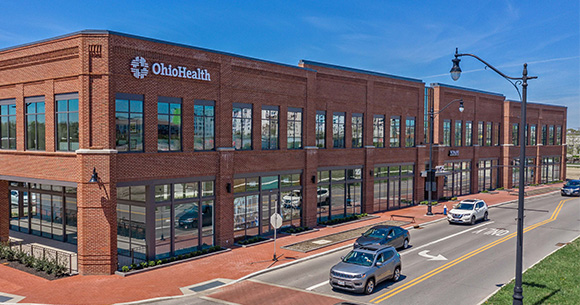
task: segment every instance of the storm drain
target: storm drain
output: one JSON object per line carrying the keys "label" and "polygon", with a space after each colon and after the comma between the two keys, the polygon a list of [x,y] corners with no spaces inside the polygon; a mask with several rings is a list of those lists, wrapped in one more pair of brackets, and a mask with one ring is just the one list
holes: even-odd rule
{"label": "storm drain", "polygon": [[191,287],[188,289],[194,292],[198,292],[207,290],[213,288],[221,286],[227,283],[220,281],[215,280],[217,281],[211,281],[211,282],[200,285],[199,286]]}

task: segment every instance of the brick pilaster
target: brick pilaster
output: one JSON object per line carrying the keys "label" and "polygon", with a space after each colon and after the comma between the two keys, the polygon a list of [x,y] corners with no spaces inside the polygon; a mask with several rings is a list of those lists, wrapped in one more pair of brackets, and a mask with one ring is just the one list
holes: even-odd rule
{"label": "brick pilaster", "polygon": [[10,197],[8,187],[8,181],[0,180],[0,242],[4,242],[8,241],[9,235],[10,206]]}

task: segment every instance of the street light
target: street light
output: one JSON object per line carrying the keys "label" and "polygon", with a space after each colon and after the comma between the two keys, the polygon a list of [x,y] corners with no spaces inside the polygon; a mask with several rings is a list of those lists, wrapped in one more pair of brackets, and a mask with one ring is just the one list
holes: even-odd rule
{"label": "street light", "polygon": [[[536,79],[538,76],[528,76],[527,63],[524,63],[523,68],[522,77],[510,77],[505,75],[494,67],[475,55],[471,54],[458,54],[458,50],[456,47],[455,59],[452,58],[453,66],[450,72],[453,80],[456,81],[459,79],[461,72],[459,65],[460,59],[457,57],[470,56],[475,58],[507,80],[514,86],[520,97],[522,105],[521,108],[521,119],[519,140],[520,140],[519,186],[518,203],[517,230],[516,263],[516,273],[513,300],[513,305],[523,305],[523,299],[522,279],[523,235],[524,200],[525,148],[525,138],[526,111],[527,89],[529,79]],[[522,85],[522,91],[521,95],[517,85]]]}
{"label": "street light", "polygon": [[433,141],[434,133],[433,129],[434,123],[434,117],[440,113],[453,103],[457,101],[460,101],[459,111],[462,112],[464,111],[464,105],[462,99],[455,99],[450,102],[436,113],[434,111],[434,105],[432,105],[428,113],[429,114],[430,122],[429,131],[430,129],[429,152],[429,169],[427,178],[428,182],[428,210],[426,215],[433,216],[432,209],[432,199],[433,183],[435,172],[433,169],[432,160]]}

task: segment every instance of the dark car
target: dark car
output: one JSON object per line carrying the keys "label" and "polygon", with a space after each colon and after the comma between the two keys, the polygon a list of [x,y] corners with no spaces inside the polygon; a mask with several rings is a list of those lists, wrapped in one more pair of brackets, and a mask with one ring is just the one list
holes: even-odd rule
{"label": "dark car", "polygon": [[561,195],[564,196],[580,196],[580,180],[568,180],[561,190]]}
{"label": "dark car", "polygon": [[[194,228],[194,229],[198,227],[198,209],[196,205],[194,207],[186,211],[182,214],[178,216],[178,223],[179,227],[186,229],[190,228]],[[212,222],[212,205],[204,205],[202,208],[202,225],[210,225]]]}
{"label": "dark car", "polygon": [[400,248],[405,249],[409,246],[410,239],[410,235],[408,230],[402,228],[397,226],[379,225],[371,228],[364,233],[355,242],[353,246],[355,248],[371,245],[387,245],[392,246],[396,248]]}

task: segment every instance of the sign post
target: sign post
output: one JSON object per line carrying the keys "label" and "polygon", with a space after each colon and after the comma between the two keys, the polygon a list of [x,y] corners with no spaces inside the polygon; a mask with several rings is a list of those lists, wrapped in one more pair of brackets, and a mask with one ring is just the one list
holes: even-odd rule
{"label": "sign post", "polygon": [[277,229],[281,227],[282,223],[282,219],[281,215],[277,212],[277,206],[276,204],[276,209],[274,214],[270,217],[270,223],[274,229],[274,248],[273,261],[277,261],[278,259],[278,257],[276,255],[276,237]]}

